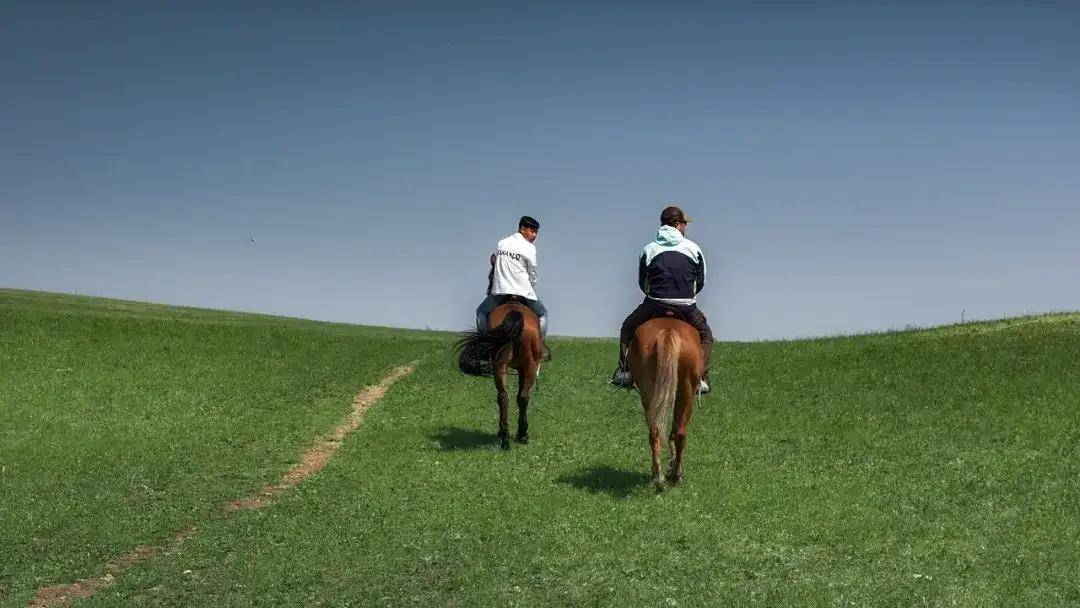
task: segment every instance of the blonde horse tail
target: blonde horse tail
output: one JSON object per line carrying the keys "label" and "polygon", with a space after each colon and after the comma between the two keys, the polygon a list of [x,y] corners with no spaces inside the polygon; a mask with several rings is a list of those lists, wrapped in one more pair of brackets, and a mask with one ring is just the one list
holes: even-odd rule
{"label": "blonde horse tail", "polygon": [[680,342],[674,330],[665,328],[658,336],[656,342],[656,363],[657,367],[656,380],[648,409],[648,421],[651,429],[657,429],[662,432],[667,420],[668,415],[676,399],[679,382],[678,370],[680,353]]}

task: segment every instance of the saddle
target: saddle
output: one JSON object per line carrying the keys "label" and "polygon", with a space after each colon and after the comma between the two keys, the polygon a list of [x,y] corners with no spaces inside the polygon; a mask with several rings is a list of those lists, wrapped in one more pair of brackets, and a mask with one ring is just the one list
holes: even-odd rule
{"label": "saddle", "polygon": [[673,305],[669,305],[657,302],[652,302],[648,317],[647,321],[659,318],[673,318],[687,323],[693,325],[688,315],[688,311]]}
{"label": "saddle", "polygon": [[521,296],[510,294],[506,294],[497,297],[499,298],[498,304],[501,305],[508,305],[507,304],[516,306],[527,307],[526,299]]}

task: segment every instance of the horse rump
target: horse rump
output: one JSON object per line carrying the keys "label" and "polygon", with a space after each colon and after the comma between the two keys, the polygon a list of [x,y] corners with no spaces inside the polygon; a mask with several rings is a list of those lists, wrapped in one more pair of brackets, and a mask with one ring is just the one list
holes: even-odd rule
{"label": "horse rump", "polygon": [[494,375],[496,362],[506,348],[511,347],[514,341],[521,336],[524,325],[524,316],[520,311],[514,310],[509,312],[499,326],[485,330],[471,330],[463,332],[455,345],[459,371],[467,375],[489,377]]}

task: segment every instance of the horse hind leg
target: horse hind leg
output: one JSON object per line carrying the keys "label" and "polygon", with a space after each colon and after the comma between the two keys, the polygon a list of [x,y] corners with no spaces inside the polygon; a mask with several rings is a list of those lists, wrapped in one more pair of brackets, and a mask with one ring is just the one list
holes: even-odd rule
{"label": "horse hind leg", "polygon": [[519,376],[519,387],[517,397],[517,402],[519,413],[516,439],[519,443],[526,444],[529,442],[528,428],[528,419],[527,412],[533,389],[535,385],[536,375],[538,369],[538,365],[530,369]]}
{"label": "horse hind leg", "polygon": [[693,380],[683,384],[676,402],[672,423],[671,434],[669,438],[672,452],[669,474],[672,484],[677,484],[683,480],[683,455],[686,443],[688,429],[694,406],[696,387]]}
{"label": "horse hind leg", "polygon": [[497,401],[499,412],[499,418],[498,435],[502,449],[506,450],[510,449],[508,426],[508,412],[507,373],[507,367],[504,365],[500,365],[495,374],[495,383],[497,394]]}
{"label": "horse hind leg", "polygon": [[669,455],[667,476],[672,482],[674,484],[681,480],[675,476],[676,468],[676,436],[675,423],[673,418],[672,428],[668,438]]}
{"label": "horse hind leg", "polygon": [[668,438],[669,455],[667,476],[673,486],[677,484],[682,480],[681,470],[679,466],[679,459],[677,456],[680,452],[678,431],[679,425],[679,418],[684,406],[679,398],[675,405],[671,425],[671,429]]}
{"label": "horse hind leg", "polygon": [[649,436],[652,460],[653,483],[658,492],[663,490],[665,481],[665,477],[661,467],[662,449],[662,433],[660,427],[651,427]]}
{"label": "horse hind leg", "polygon": [[665,480],[660,464],[662,448],[662,436],[660,428],[651,424],[649,413],[649,406],[651,399],[650,392],[650,387],[647,383],[642,385],[640,392],[640,397],[643,410],[645,415],[644,417],[649,428],[649,442],[651,457],[653,478],[653,482],[657,491],[662,491]]}

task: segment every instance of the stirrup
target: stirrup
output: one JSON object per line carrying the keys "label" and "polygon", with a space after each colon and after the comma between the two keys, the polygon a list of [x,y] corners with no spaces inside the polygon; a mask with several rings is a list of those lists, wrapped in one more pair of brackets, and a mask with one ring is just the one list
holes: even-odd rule
{"label": "stirrup", "polygon": [[629,371],[620,367],[613,373],[610,383],[615,386],[622,388],[633,388],[633,381]]}

